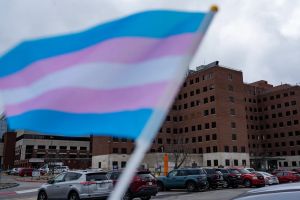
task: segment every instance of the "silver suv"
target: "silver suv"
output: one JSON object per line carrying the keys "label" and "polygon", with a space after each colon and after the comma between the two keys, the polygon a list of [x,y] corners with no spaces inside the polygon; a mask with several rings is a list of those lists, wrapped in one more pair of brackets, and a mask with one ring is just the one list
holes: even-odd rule
{"label": "silver suv", "polygon": [[70,171],[68,172],[62,173],[58,175],[53,179],[49,180],[48,183],[42,185],[38,192],[38,200],[58,199],[65,200],[63,199],[70,200],[89,199],[100,198],[104,198],[108,197],[113,188],[113,184],[111,180],[108,180],[107,175],[106,177],[106,172],[84,171]]}

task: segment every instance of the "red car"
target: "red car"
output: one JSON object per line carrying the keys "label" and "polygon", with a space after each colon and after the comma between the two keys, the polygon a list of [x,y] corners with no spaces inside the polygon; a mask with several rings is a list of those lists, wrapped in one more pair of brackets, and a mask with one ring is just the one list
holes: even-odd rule
{"label": "red car", "polygon": [[[134,177],[128,189],[128,190],[123,198],[123,200],[130,200],[136,198],[140,198],[143,200],[147,200],[151,199],[151,197],[156,195],[158,191],[157,182],[156,178],[152,175],[150,171],[138,171]],[[114,185],[115,185],[121,173],[121,171],[115,170],[114,171],[110,171],[107,175],[109,179],[113,181]]]}
{"label": "red car", "polygon": [[32,176],[33,168],[20,168],[19,170],[19,174],[18,175],[22,177],[27,176]]}
{"label": "red car", "polygon": [[285,171],[281,172],[278,172],[276,175],[279,181],[279,183],[297,182],[300,181],[300,176],[297,172],[291,171]]}
{"label": "red car", "polygon": [[230,169],[235,169],[239,171],[241,175],[241,180],[242,184],[246,187],[250,187],[254,186],[259,187],[265,186],[265,181],[263,176],[258,173],[253,172],[253,173],[243,168],[232,168]]}

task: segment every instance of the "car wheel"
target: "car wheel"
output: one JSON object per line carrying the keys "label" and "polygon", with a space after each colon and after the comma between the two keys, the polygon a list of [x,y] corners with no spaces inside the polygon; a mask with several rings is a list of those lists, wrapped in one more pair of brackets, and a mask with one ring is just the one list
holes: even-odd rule
{"label": "car wheel", "polygon": [[159,191],[164,191],[165,190],[164,186],[162,182],[157,182],[158,191],[161,192]]}
{"label": "car wheel", "polygon": [[48,199],[47,195],[45,191],[41,191],[38,193],[38,197],[37,200],[48,200]]}
{"label": "car wheel", "polygon": [[246,187],[251,187],[251,181],[247,179],[247,180],[244,181],[243,185]]}
{"label": "car wheel", "polygon": [[224,181],[223,186],[223,188],[228,188],[229,186],[229,185],[228,181]]}
{"label": "car wheel", "polygon": [[209,184],[210,183],[206,182],[206,185],[202,187],[198,188],[200,189],[198,190],[202,192],[208,190],[209,188]]}
{"label": "car wheel", "polygon": [[195,183],[191,181],[189,181],[188,183],[187,181],[186,188],[188,192],[192,192],[196,191],[197,187]]}
{"label": "car wheel", "polygon": [[151,196],[145,196],[140,198],[142,199],[140,200],[150,200],[151,198]]}
{"label": "car wheel", "polygon": [[80,200],[78,195],[77,192],[71,192],[69,195],[68,200]]}
{"label": "car wheel", "polygon": [[126,192],[122,199],[123,200],[131,200],[134,198],[132,198],[130,193],[128,192]]}

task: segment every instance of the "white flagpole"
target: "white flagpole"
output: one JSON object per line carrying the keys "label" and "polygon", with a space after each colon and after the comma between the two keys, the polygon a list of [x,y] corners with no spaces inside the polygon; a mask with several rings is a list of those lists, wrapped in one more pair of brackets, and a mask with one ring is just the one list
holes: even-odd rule
{"label": "white flagpole", "polygon": [[[160,101],[158,109],[156,109],[149,120],[149,122],[144,129],[140,137],[136,141],[136,148],[131,156],[125,169],[121,175],[119,180],[115,188],[111,194],[108,200],[121,200],[123,196],[126,192],[135,174],[137,169],[142,161],[149,148],[150,148],[155,137],[172,103],[169,99],[175,99],[177,93],[177,89],[181,86],[185,79],[185,75],[188,70],[188,66],[179,67],[173,80],[174,80],[168,87],[163,99]],[[199,37],[199,41],[195,41],[195,46],[190,50],[194,53],[197,49],[200,42],[208,28],[215,14],[218,10],[218,6],[212,6],[209,13],[206,16],[203,22],[198,31],[198,32],[202,34],[202,37]]]}

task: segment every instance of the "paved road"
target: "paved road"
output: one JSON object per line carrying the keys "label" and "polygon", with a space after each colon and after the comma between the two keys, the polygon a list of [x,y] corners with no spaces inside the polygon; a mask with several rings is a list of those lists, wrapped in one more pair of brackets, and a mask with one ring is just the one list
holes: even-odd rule
{"label": "paved road", "polygon": [[[176,191],[162,192],[157,195],[154,199],[159,200],[183,200],[181,199],[190,200],[229,200],[245,192],[250,189],[241,188],[239,189],[235,189],[213,190],[204,192],[188,193],[184,191]],[[38,187],[35,187],[27,185],[26,187],[22,186],[17,187],[12,190],[1,190],[0,193],[0,199],[3,200],[36,200],[37,195],[37,191],[36,193]],[[32,189],[28,189],[30,187]]]}

